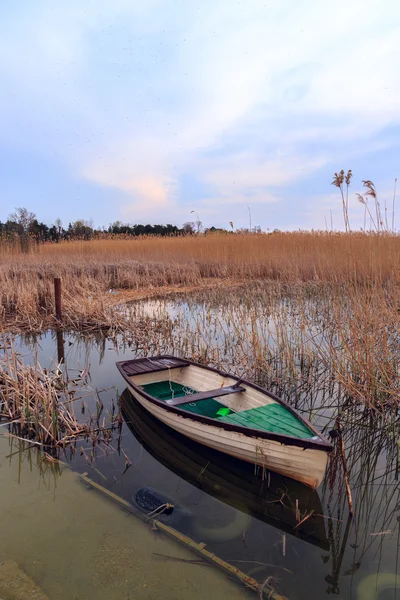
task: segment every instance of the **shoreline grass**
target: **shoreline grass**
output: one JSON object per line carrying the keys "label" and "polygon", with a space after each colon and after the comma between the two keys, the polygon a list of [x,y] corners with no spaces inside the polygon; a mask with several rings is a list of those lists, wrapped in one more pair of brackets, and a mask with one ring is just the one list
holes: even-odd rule
{"label": "shoreline grass", "polygon": [[[36,332],[55,327],[80,331],[101,331],[105,335],[130,337],[142,352],[155,353],[169,347],[175,354],[184,354],[204,362],[239,366],[247,377],[272,386],[279,393],[291,392],[323,371],[327,373],[324,384],[327,394],[335,385],[344,390],[351,401],[384,414],[398,405],[400,394],[400,311],[400,236],[387,234],[297,232],[289,233],[194,236],[179,238],[143,238],[131,240],[94,240],[86,242],[68,242],[43,246],[33,254],[19,253],[0,255],[0,314],[5,330]],[[188,301],[193,293],[202,300],[201,309],[195,308],[189,319],[157,318],[127,304],[127,300],[172,294],[180,291]],[[58,323],[54,317],[53,277],[61,277],[63,289],[63,323]]]}

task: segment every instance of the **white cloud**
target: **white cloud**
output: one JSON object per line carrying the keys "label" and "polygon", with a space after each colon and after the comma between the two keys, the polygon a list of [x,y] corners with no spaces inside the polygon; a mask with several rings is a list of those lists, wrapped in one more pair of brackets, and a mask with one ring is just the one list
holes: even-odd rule
{"label": "white cloud", "polygon": [[[370,138],[400,119],[400,91],[398,47],[400,4],[389,1],[384,8],[378,0],[333,3],[260,0],[234,4],[228,2],[178,3],[173,10],[166,0],[138,3],[122,0],[81,3],[75,0],[58,6],[44,1],[42,11],[31,8],[27,15],[17,11],[5,21],[0,50],[10,58],[0,69],[16,99],[1,98],[0,103],[7,124],[2,136],[10,144],[22,146],[31,143],[36,152],[58,154],[75,174],[95,183],[126,193],[127,201],[122,213],[149,216],[159,211],[158,220],[176,214],[177,208],[191,199],[179,196],[179,181],[183,172],[190,171],[199,181],[213,188],[199,203],[221,211],[225,201],[235,204],[278,202],[279,195],[271,190],[309,177],[334,158],[338,146],[342,157],[347,142]],[[17,133],[21,117],[25,128],[24,135]],[[23,110],[28,97],[29,110]]]}
{"label": "white cloud", "polygon": [[275,187],[296,181],[316,171],[327,162],[323,157],[304,160],[299,156],[288,155],[274,156],[262,160],[254,153],[240,153],[218,161],[216,167],[208,163],[203,175],[205,180],[213,183],[221,192],[236,189],[255,189],[265,187]]}
{"label": "white cloud", "polygon": [[221,194],[214,197],[207,197],[197,202],[196,205],[200,207],[201,211],[207,210],[213,212],[217,206],[219,208],[226,207],[232,207],[239,204],[246,207],[246,203],[250,203],[251,205],[258,204],[271,204],[279,202],[280,200],[279,196],[270,193],[266,191],[255,189],[257,190],[250,190],[245,194],[239,192],[226,193],[225,195]]}

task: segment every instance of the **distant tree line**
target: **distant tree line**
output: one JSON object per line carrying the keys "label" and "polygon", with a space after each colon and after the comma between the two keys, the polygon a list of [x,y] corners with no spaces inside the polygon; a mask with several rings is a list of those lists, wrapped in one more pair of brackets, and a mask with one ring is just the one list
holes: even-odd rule
{"label": "distant tree line", "polygon": [[[192,235],[199,232],[200,228],[198,223],[186,222],[181,229],[173,224],[161,225],[124,224],[120,221],[116,221],[107,228],[95,228],[92,222],[81,219],[69,223],[65,229],[60,219],[56,219],[55,223],[50,226],[38,220],[34,213],[20,207],[11,214],[5,222],[0,221],[0,238],[5,239],[9,238],[13,239],[19,238],[23,246],[24,241],[49,242],[57,242],[69,240],[86,240],[111,236],[139,236],[148,235],[165,236]],[[217,231],[214,227],[207,231]]]}
{"label": "distant tree line", "polygon": [[[175,236],[220,233],[233,234],[233,222],[230,223],[231,231],[214,227],[204,228],[200,220],[185,223],[181,228],[171,224],[162,225],[138,224],[133,225],[116,221],[105,228],[94,228],[92,220],[88,221],[81,219],[71,222],[64,228],[61,219],[57,218],[54,224],[48,225],[38,220],[36,214],[23,207],[19,207],[11,214],[5,222],[0,221],[0,241],[8,241],[16,242],[24,250],[28,250],[35,244],[73,240],[81,240],[102,239],[116,236],[120,237],[155,236]],[[252,232],[261,233],[260,227],[253,227]],[[249,232],[249,230],[237,229],[237,233]]]}
{"label": "distant tree line", "polygon": [[174,236],[186,233],[193,233],[192,228],[188,229],[187,225],[180,229],[176,226],[171,224],[163,225],[148,225],[134,224],[136,225],[124,224],[118,220],[109,226],[107,231],[111,234],[120,234],[130,236],[150,235],[165,236]]}

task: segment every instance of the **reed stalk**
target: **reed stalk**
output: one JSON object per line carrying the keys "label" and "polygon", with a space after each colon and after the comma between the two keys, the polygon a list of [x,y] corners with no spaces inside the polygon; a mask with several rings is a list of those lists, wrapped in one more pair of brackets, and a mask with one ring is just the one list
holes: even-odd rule
{"label": "reed stalk", "polygon": [[98,441],[110,439],[110,431],[117,427],[118,415],[114,415],[100,425],[99,420],[90,415],[84,423],[75,416],[74,404],[82,395],[83,381],[73,380],[61,372],[59,364],[52,372],[41,367],[36,356],[32,365],[26,364],[16,350],[12,339],[3,333],[0,337],[0,424],[8,426],[8,435],[21,439],[26,439],[35,444],[53,450],[63,448],[71,444],[79,437],[91,439],[94,444]]}

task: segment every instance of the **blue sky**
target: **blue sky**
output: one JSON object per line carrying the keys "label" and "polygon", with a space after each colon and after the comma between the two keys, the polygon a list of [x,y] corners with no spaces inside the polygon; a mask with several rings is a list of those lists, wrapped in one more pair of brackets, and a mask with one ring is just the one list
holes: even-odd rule
{"label": "blue sky", "polygon": [[[60,2],[24,0],[0,5],[0,84],[0,221],[18,206],[25,206],[48,224],[60,217],[65,225],[82,217],[104,226],[115,220],[133,223],[182,223],[193,219],[193,209],[205,225],[248,227],[250,206],[252,224],[267,229],[324,228],[332,210],[334,227],[343,228],[340,198],[330,183],[336,170],[353,168],[352,192],[362,191],[361,179],[373,179],[383,202],[392,203],[394,179],[399,176],[400,114],[400,3],[388,0],[317,1],[267,0],[190,0],[72,0]],[[351,219],[354,228],[363,223],[363,207],[351,196]]]}

